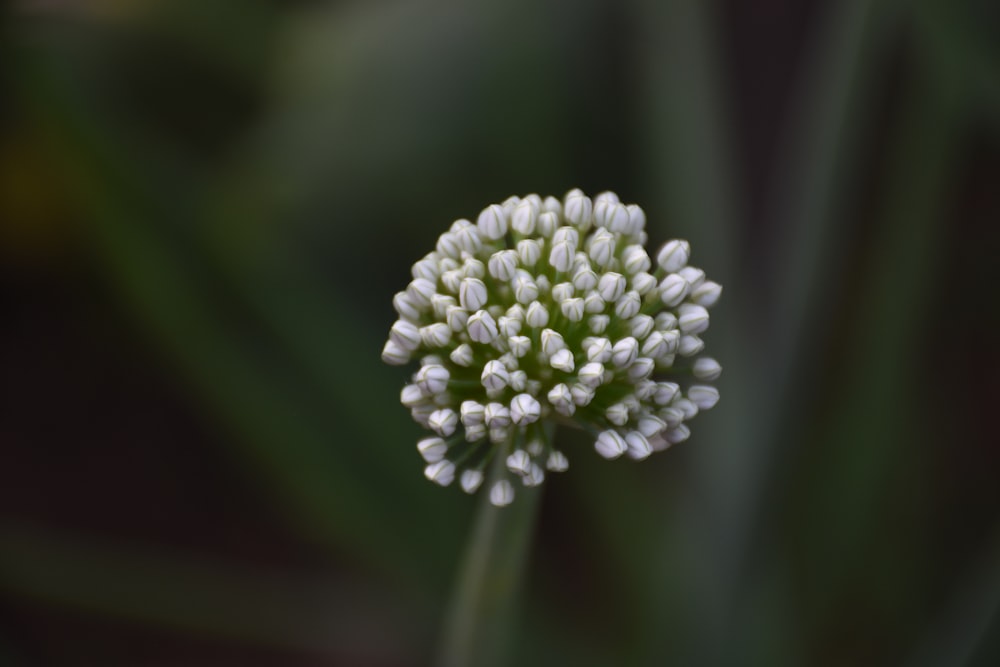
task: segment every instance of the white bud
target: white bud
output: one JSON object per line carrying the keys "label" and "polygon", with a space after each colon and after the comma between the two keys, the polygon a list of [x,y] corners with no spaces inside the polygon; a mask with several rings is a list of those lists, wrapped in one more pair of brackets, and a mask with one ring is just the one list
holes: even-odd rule
{"label": "white bud", "polygon": [[405,320],[397,320],[392,326],[390,330],[390,340],[403,350],[410,352],[414,351],[420,346],[421,340],[421,336],[419,328],[414,324]]}
{"label": "white bud", "polygon": [[718,389],[712,386],[704,385],[693,385],[688,388],[687,397],[701,410],[708,410],[714,407],[718,403],[720,396]]}
{"label": "white bud", "polygon": [[629,324],[631,335],[639,340],[645,339],[650,335],[654,328],[655,324],[654,318],[645,314],[638,314],[632,318]]}
{"label": "white bud", "polygon": [[435,463],[442,460],[446,455],[448,448],[447,444],[443,439],[436,437],[431,437],[420,440],[417,444],[417,448],[424,460],[428,463]]}
{"label": "white bud", "polygon": [[710,308],[719,300],[722,290],[722,286],[713,281],[705,281],[691,291],[691,300],[695,303],[706,308]]}
{"label": "white bud", "polygon": [[685,420],[689,420],[693,418],[698,414],[699,408],[694,402],[687,398],[676,398],[671,407],[674,407],[682,412]]}
{"label": "white bud", "polygon": [[570,298],[563,301],[560,306],[563,314],[569,321],[574,323],[582,321],[585,311],[585,303],[583,299],[579,298]]}
{"label": "white bud", "polygon": [[486,344],[493,342],[498,337],[498,331],[497,326],[492,316],[486,311],[480,310],[469,317],[467,324],[467,330],[470,338],[476,342]]}
{"label": "white bud", "polygon": [[640,402],[650,400],[653,396],[657,387],[657,383],[649,379],[643,379],[636,382],[634,386],[634,394]]}
{"label": "white bud", "polygon": [[661,269],[668,273],[674,273],[686,266],[690,256],[690,244],[685,240],[679,240],[675,239],[668,242],[661,248],[657,255],[657,262]]}
{"label": "white bud", "polygon": [[686,440],[690,437],[690,429],[684,424],[680,424],[674,428],[664,432],[663,436],[670,444],[677,444]]}
{"label": "white bud", "polygon": [[527,305],[538,298],[539,292],[538,286],[528,273],[521,274],[519,273],[512,282],[515,298],[519,303]]}
{"label": "white bud", "polygon": [[436,243],[435,249],[438,254],[444,257],[456,258],[460,257],[462,250],[461,245],[456,235],[450,232],[446,232],[439,236]]}
{"label": "white bud", "polygon": [[527,375],[525,371],[521,370],[513,370],[510,375],[509,385],[512,390],[522,392],[527,388]]}
{"label": "white bud", "polygon": [[651,376],[654,370],[655,366],[654,360],[647,357],[638,357],[628,368],[627,375],[630,381],[634,383],[647,379]]}
{"label": "white bud", "polygon": [[479,441],[487,436],[487,427],[483,423],[465,427],[465,438],[467,442],[473,443]]}
{"label": "white bud", "polygon": [[595,388],[601,385],[603,381],[605,369],[602,363],[594,362],[590,362],[581,367],[578,373],[578,378],[581,383],[588,387]]}
{"label": "white bud", "polygon": [[705,346],[704,341],[695,335],[685,335],[680,338],[678,348],[678,352],[681,356],[688,357],[693,356],[701,352]]}
{"label": "white bud", "polygon": [[722,369],[721,365],[714,359],[707,357],[703,357],[696,360],[693,365],[692,372],[695,377],[700,380],[715,380],[721,375]]}
{"label": "white bud", "polygon": [[450,353],[449,358],[457,365],[463,367],[467,367],[472,364],[474,357],[474,353],[471,347],[467,343],[463,343],[458,346]]}
{"label": "white bud", "polygon": [[441,272],[440,264],[437,260],[424,258],[415,263],[411,268],[411,274],[413,278],[423,278],[433,282],[437,280]]}
{"label": "white bud", "polygon": [[669,275],[659,284],[660,298],[664,305],[668,307],[674,307],[681,303],[687,296],[690,290],[690,284],[682,277],[678,274],[674,273]]}
{"label": "white bud", "polygon": [[586,347],[587,357],[589,361],[604,364],[611,360],[613,351],[613,347],[610,341],[606,338],[592,338],[590,345]]}
{"label": "white bud", "polygon": [[588,318],[588,326],[591,332],[595,334],[602,334],[606,330],[610,323],[610,317],[605,314],[596,314]]}
{"label": "white bud", "polygon": [[405,365],[410,361],[411,353],[398,345],[392,340],[387,340],[383,348],[381,355],[383,362],[390,365]]}
{"label": "white bud", "polygon": [[493,254],[490,258],[488,264],[488,268],[490,275],[498,280],[507,281],[512,279],[518,266],[519,257],[516,251],[507,249],[499,251]]}
{"label": "white bud", "polygon": [[622,295],[615,304],[615,312],[618,317],[622,319],[629,319],[638,314],[641,308],[641,299],[638,293],[633,291],[629,291]]}
{"label": "white bud", "polygon": [[427,479],[438,484],[443,487],[450,485],[454,478],[455,470],[454,464],[446,460],[441,460],[430,464],[425,469],[425,475]]}
{"label": "white bud", "polygon": [[647,438],[651,438],[662,432],[667,426],[665,421],[654,415],[650,414],[646,414],[638,419],[637,430]]}
{"label": "white bud", "polygon": [[681,332],[688,335],[696,335],[703,332],[708,329],[710,321],[709,313],[704,307],[694,304],[682,304],[679,308],[679,315],[678,322]]}
{"label": "white bud", "polygon": [[654,276],[647,272],[639,272],[632,276],[631,281],[632,288],[638,293],[643,296],[650,293],[656,289],[657,285],[657,281]]}
{"label": "white bud", "polygon": [[466,223],[459,230],[452,230],[460,246],[463,251],[470,254],[476,254],[482,249],[483,241],[478,229],[466,220],[456,221]]}
{"label": "white bud", "polygon": [[593,204],[591,200],[578,190],[574,190],[567,194],[564,200],[564,216],[566,220],[580,228],[583,231],[587,231],[592,224],[593,214]]}
{"label": "white bud", "polygon": [[607,302],[612,303],[616,301],[624,294],[626,287],[626,278],[620,274],[613,272],[608,272],[600,277],[597,290],[601,297]]}
{"label": "white bud", "polygon": [[546,462],[546,468],[553,472],[563,472],[567,470],[569,466],[567,458],[562,452],[556,451],[552,451],[549,456]]}
{"label": "white bud", "polygon": [[462,488],[466,493],[471,494],[478,490],[483,480],[483,475],[481,471],[477,470],[464,470],[460,477],[460,483]]}
{"label": "white bud", "polygon": [[549,363],[555,369],[568,373],[573,372],[575,365],[573,353],[567,349],[560,349],[551,356]]}
{"label": "white bud", "polygon": [[643,460],[649,456],[653,451],[646,437],[641,433],[637,431],[629,431],[625,436],[628,456],[634,460]]}
{"label": "white bud", "polygon": [[449,437],[454,433],[458,423],[458,416],[455,411],[449,408],[444,408],[433,411],[429,416],[428,421],[428,426],[435,432],[444,437]]}
{"label": "white bud", "polygon": [[485,363],[481,376],[481,382],[484,388],[496,391],[501,390],[506,387],[509,380],[509,373],[505,366],[498,360],[492,360]]}
{"label": "white bud", "polygon": [[530,351],[531,343],[530,338],[518,335],[520,336],[511,336],[508,340],[508,345],[512,354],[518,358],[522,358]]}
{"label": "white bud", "polygon": [[464,277],[471,278],[482,279],[486,274],[486,267],[483,262],[473,257],[466,257],[461,268]]}
{"label": "white bud", "polygon": [[691,286],[694,289],[702,285],[706,277],[705,273],[702,269],[690,266],[679,269],[678,274],[685,278]]}
{"label": "white bud", "polygon": [[428,280],[421,278],[416,278],[409,283],[407,287],[407,294],[413,303],[422,310],[430,306],[432,296],[437,292],[434,283]]}
{"label": "white bud", "polygon": [[584,311],[589,314],[598,314],[603,312],[606,306],[604,299],[595,291],[591,291],[586,297],[584,301]]}
{"label": "white bud", "polygon": [[456,299],[449,295],[438,293],[432,297],[431,302],[432,310],[436,318],[441,319],[445,318],[448,308],[458,305]]}
{"label": "white bud", "polygon": [[626,209],[629,215],[629,234],[633,236],[637,236],[644,230],[646,223],[646,216],[643,210],[637,204],[631,204],[626,206]]}
{"label": "white bud", "polygon": [[680,347],[681,335],[679,331],[675,330],[670,330],[668,331],[660,331],[661,335],[667,347],[666,355],[672,355],[676,353]]}
{"label": "white bud", "polygon": [[574,288],[571,282],[563,282],[557,284],[552,287],[551,294],[553,299],[558,302],[561,302],[573,297]]}
{"label": "white bud", "polygon": [[657,411],[657,415],[667,423],[668,429],[675,428],[684,421],[684,415],[682,411],[674,407],[664,407]]}
{"label": "white bud", "polygon": [[495,506],[501,507],[509,505],[514,500],[514,489],[508,480],[500,480],[493,485],[490,491],[490,502]]}
{"label": "white bud", "polygon": [[566,348],[565,342],[561,334],[549,328],[542,330],[540,337],[541,347],[543,352],[546,357],[550,357],[558,351]]}
{"label": "white bud", "polygon": [[574,275],[572,282],[576,290],[580,293],[586,293],[595,288],[598,282],[598,276],[593,270],[588,267],[577,270]]}
{"label": "white bud", "polygon": [[459,299],[462,308],[468,311],[474,311],[479,310],[486,304],[488,297],[488,292],[486,286],[481,280],[474,278],[465,278],[460,282]]}
{"label": "white bud", "polygon": [[550,390],[547,395],[548,400],[559,413],[566,416],[571,416],[575,410],[575,404],[573,403],[571,391],[567,385],[563,383],[558,383]]}
{"label": "white bud", "polygon": [[609,266],[615,257],[616,242],[613,234],[604,229],[598,229],[591,237],[589,249],[589,256],[598,267],[605,268]]}
{"label": "white bud", "polygon": [[627,451],[627,445],[623,437],[615,431],[611,430],[607,430],[600,433],[595,442],[595,450],[603,457],[610,460],[618,458]]}
{"label": "white bud", "polygon": [[668,345],[664,338],[663,333],[658,331],[654,331],[647,337],[642,346],[641,351],[643,355],[656,359],[661,358],[669,353]]}
{"label": "white bud", "polygon": [[575,252],[575,247],[567,241],[564,241],[553,245],[549,257],[549,264],[560,272],[565,272],[570,270],[572,266]]}
{"label": "white bud", "polygon": [[465,276],[462,270],[458,269],[452,269],[442,273],[440,280],[446,290],[452,293],[458,293],[461,283]]}
{"label": "white bud", "polygon": [[511,225],[514,230],[520,234],[527,236],[531,235],[535,230],[536,223],[539,213],[539,207],[535,202],[526,199],[521,201],[514,209],[511,216]]}
{"label": "white bud", "polygon": [[530,472],[531,460],[528,454],[523,450],[516,450],[506,458],[506,464],[509,471],[521,476],[526,475]]}
{"label": "white bud", "polygon": [[677,318],[673,313],[664,311],[657,314],[655,318],[656,328],[661,331],[668,331],[677,329]]}
{"label": "white bud", "polygon": [[532,463],[530,466],[529,471],[522,479],[524,486],[529,487],[535,487],[541,485],[544,481],[544,472],[542,468],[536,464]]}
{"label": "white bud", "polygon": [[496,402],[489,402],[484,408],[484,422],[490,428],[500,428],[509,426],[510,422],[510,412],[508,408],[500,403]]}
{"label": "white bud", "polygon": [[419,387],[414,384],[408,384],[401,390],[400,399],[403,406],[408,407],[413,407],[424,402],[425,398]]}
{"label": "white bud", "polygon": [[416,374],[415,381],[418,386],[425,396],[432,396],[446,391],[450,375],[449,371],[443,366],[435,364],[423,365]]}
{"label": "white bud", "polygon": [[481,235],[487,239],[492,240],[497,240],[502,238],[507,232],[507,220],[505,215],[501,206],[494,204],[484,209],[479,215],[477,221],[477,226]]}
{"label": "white bud", "polygon": [[575,405],[582,407],[590,404],[595,395],[595,391],[592,389],[580,383],[575,383],[570,389],[572,399]]}
{"label": "white bud", "polygon": [[460,406],[460,416],[463,426],[467,427],[479,425],[484,423],[484,406],[473,400],[464,400]]}
{"label": "white bud", "polygon": [[622,266],[627,274],[632,275],[648,271],[652,266],[651,261],[644,248],[640,245],[630,245],[625,248],[622,254]]}
{"label": "white bud", "polygon": [[629,411],[627,406],[623,403],[615,403],[607,408],[605,411],[605,418],[611,423],[618,426],[623,426],[628,422],[629,416]]}
{"label": "white bud", "polygon": [[544,294],[550,291],[551,287],[551,283],[548,277],[544,274],[540,274],[535,278],[538,288],[539,292]]}
{"label": "white bud", "polygon": [[528,326],[536,329],[544,327],[549,323],[549,314],[545,307],[538,301],[532,301],[527,309],[526,318]]}
{"label": "white bud", "polygon": [[576,249],[579,245],[579,234],[578,230],[570,226],[559,227],[553,234],[552,239],[552,244],[554,245],[565,242],[570,243],[574,249],[574,263]]}
{"label": "white bud", "polygon": [[430,348],[447,346],[451,342],[452,331],[447,324],[441,322],[437,322],[424,327],[420,329],[420,336],[425,346]]}
{"label": "white bud", "polygon": [[595,200],[594,205],[594,216],[596,224],[606,228],[615,233],[622,233],[628,231],[629,224],[629,214],[625,206],[617,201],[613,201],[609,198],[602,199],[599,195]]}
{"label": "white bud", "polygon": [[541,410],[541,405],[534,397],[525,393],[516,395],[510,404],[510,414],[512,422],[517,425],[527,425],[535,422],[540,418]]}
{"label": "white bud", "polygon": [[550,238],[559,224],[559,219],[557,214],[552,211],[547,211],[540,214],[536,223],[536,233],[540,236],[546,238]]}
{"label": "white bud", "polygon": [[429,415],[435,411],[436,407],[430,403],[423,403],[413,406],[410,411],[412,417],[420,426],[427,428]]}
{"label": "white bud", "polygon": [[522,326],[522,322],[516,319],[503,315],[497,319],[499,336],[500,335],[506,338],[518,335]]}
{"label": "white bud", "polygon": [[629,337],[625,337],[615,343],[612,349],[612,356],[611,360],[614,365],[620,368],[625,368],[629,366],[636,360],[638,353],[638,343],[635,338]]}
{"label": "white bud", "polygon": [[679,392],[679,385],[672,382],[659,382],[657,390],[653,397],[654,402],[658,405],[667,405],[672,402]]}
{"label": "white bud", "polygon": [[401,317],[410,320],[417,320],[420,318],[422,309],[414,302],[407,292],[399,292],[394,295],[393,302],[394,308]]}
{"label": "white bud", "polygon": [[531,239],[525,239],[517,243],[517,253],[521,263],[526,267],[534,267],[541,258],[542,249],[538,241]]}

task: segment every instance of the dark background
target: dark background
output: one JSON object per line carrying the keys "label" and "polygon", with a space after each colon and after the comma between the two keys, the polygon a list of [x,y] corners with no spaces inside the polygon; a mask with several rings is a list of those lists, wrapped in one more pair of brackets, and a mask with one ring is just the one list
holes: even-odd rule
{"label": "dark background", "polygon": [[726,287],[706,341],[725,368],[720,406],[694,423],[692,440],[640,465],[599,460],[584,440],[560,432],[573,469],[547,482],[513,647],[519,665],[991,665],[1000,662],[1000,456],[997,444],[1000,200],[1000,4],[984,1],[508,1],[286,2],[255,0],[22,0],[5,4],[0,22],[0,663],[15,665],[419,665],[428,662],[475,500],[425,482],[414,444],[419,432],[397,400],[406,372],[378,362],[396,292],[445,226],[511,194],[615,191],[646,209],[652,244],[689,237],[697,264]]}

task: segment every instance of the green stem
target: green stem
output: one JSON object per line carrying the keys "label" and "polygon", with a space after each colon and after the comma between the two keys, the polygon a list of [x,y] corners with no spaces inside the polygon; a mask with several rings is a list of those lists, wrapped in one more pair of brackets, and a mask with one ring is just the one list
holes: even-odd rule
{"label": "green stem", "polygon": [[[458,574],[446,618],[436,663],[443,667],[491,666],[505,664],[510,644],[511,623],[522,574],[540,504],[540,489],[517,486],[515,501],[507,507],[494,507],[489,500],[489,491],[493,483],[509,476],[506,470],[506,452],[501,452],[492,463],[480,497],[470,537]],[[551,438],[551,426],[546,425],[547,435]]]}

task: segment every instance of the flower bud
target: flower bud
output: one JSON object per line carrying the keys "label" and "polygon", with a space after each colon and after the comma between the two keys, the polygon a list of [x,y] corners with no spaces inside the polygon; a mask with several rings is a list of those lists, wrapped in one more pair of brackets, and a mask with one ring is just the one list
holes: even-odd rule
{"label": "flower bud", "polygon": [[429,364],[421,367],[415,376],[415,381],[418,386],[425,396],[430,396],[446,391],[450,377],[450,373],[444,366],[433,364]]}
{"label": "flower bud", "polygon": [[653,451],[646,437],[641,433],[637,431],[629,431],[624,437],[627,447],[627,453],[630,458],[634,460],[643,460],[653,453]]}
{"label": "flower bud", "polygon": [[691,299],[694,303],[707,308],[712,307],[719,299],[721,295],[722,289],[721,285],[713,281],[705,281],[692,290]]}
{"label": "flower bud", "polygon": [[664,245],[657,255],[657,262],[661,269],[668,273],[675,273],[687,265],[690,255],[690,244],[684,240],[671,240]]}
{"label": "flower bud", "polygon": [[569,466],[567,457],[562,452],[556,451],[552,451],[549,456],[546,462],[546,467],[549,471],[556,472],[563,472],[567,470]]}
{"label": "flower bud", "polygon": [[594,289],[598,283],[598,276],[593,270],[588,267],[575,271],[572,282],[576,290],[582,294]]}
{"label": "flower bud", "polygon": [[473,341],[484,344],[492,343],[497,338],[498,334],[497,326],[492,316],[486,311],[480,310],[469,317],[467,324],[467,329],[469,336]]}
{"label": "flower bud", "polygon": [[509,505],[514,500],[514,489],[508,480],[504,479],[496,482],[490,490],[490,502],[495,506],[501,507]]}
{"label": "flower bud", "polygon": [[481,309],[486,303],[488,298],[488,294],[486,286],[482,281],[476,278],[464,278],[460,284],[459,295],[459,301],[462,307],[468,311],[476,311]]}
{"label": "flower bud", "polygon": [[600,296],[607,302],[612,303],[618,300],[624,294],[626,286],[626,278],[620,274],[613,272],[608,272],[601,276],[599,280],[597,290]]}
{"label": "flower bud", "polygon": [[588,253],[594,264],[601,268],[607,268],[615,257],[615,250],[616,243],[614,234],[604,229],[598,229],[592,236]]}
{"label": "flower bud", "polygon": [[462,472],[460,479],[462,490],[469,494],[475,493],[483,482],[483,475],[481,471],[473,469],[469,469]]}
{"label": "flower bud", "polygon": [[522,200],[514,209],[511,218],[511,227],[518,233],[526,236],[530,235],[535,231],[535,227],[539,212],[539,207],[533,202],[529,200]]}
{"label": "flower bud", "polygon": [[654,276],[646,272],[639,272],[632,276],[631,281],[632,288],[638,293],[643,296],[652,292],[656,289],[658,283]]}
{"label": "flower bud", "polygon": [[468,367],[472,364],[474,357],[474,353],[471,347],[467,343],[462,343],[453,350],[449,356],[452,362],[461,367]]}
{"label": "flower bud", "polygon": [[622,266],[626,274],[631,275],[635,275],[639,273],[648,271],[652,266],[651,261],[644,248],[640,245],[630,245],[625,248],[622,254]]}
{"label": "flower bud", "polygon": [[504,237],[507,232],[507,220],[502,209],[499,205],[494,204],[489,206],[480,213],[477,222],[477,226],[481,235],[485,238],[491,240],[498,240]]}
{"label": "flower bud", "polygon": [[443,439],[436,437],[421,439],[417,444],[417,448],[426,463],[435,463],[442,460],[447,453],[448,447]]}
{"label": "flower bud", "polygon": [[588,318],[588,326],[591,332],[595,334],[601,334],[605,332],[609,325],[610,321],[610,317],[606,314],[595,314]]}
{"label": "flower bud", "polygon": [[603,457],[610,460],[618,458],[627,451],[627,445],[623,437],[615,431],[611,430],[607,430],[600,433],[595,442],[595,450]]}
{"label": "flower bud", "polygon": [[703,357],[696,360],[693,365],[692,372],[695,377],[700,380],[715,380],[721,375],[722,369],[720,364],[714,359],[707,357]]}
{"label": "flower bud", "polygon": [[641,306],[641,299],[637,292],[629,291],[622,295],[615,304],[615,312],[618,317],[624,320],[630,319],[639,313]]}
{"label": "flower bud", "polygon": [[690,284],[678,274],[670,274],[659,284],[660,296],[662,303],[668,307],[675,307],[681,303],[687,296],[690,290]]}
{"label": "flower bud", "polygon": [[420,329],[420,336],[423,343],[427,347],[431,348],[447,346],[451,342],[452,330],[447,324],[440,322],[436,322]]}
{"label": "flower bud", "polygon": [[575,365],[573,353],[567,349],[560,349],[551,356],[549,363],[555,369],[568,373],[573,372]]}
{"label": "flower bud", "polygon": [[486,426],[492,429],[505,427],[510,425],[510,410],[505,406],[496,402],[489,402],[484,408],[484,419]]}
{"label": "flower bud", "polygon": [[612,356],[611,360],[614,365],[619,368],[625,368],[629,366],[636,360],[638,353],[638,342],[633,337],[625,337],[614,344],[612,351]]}
{"label": "flower bud", "polygon": [[492,360],[485,363],[481,376],[481,382],[484,388],[496,391],[504,389],[509,381],[509,375],[507,370],[501,362],[497,360]]}
{"label": "flower bud", "polygon": [[507,249],[499,251],[490,256],[488,267],[489,274],[497,280],[508,281],[512,279],[518,266],[519,257],[516,251]]}
{"label": "flower bud", "polygon": [[529,268],[535,266],[541,258],[542,250],[541,246],[538,241],[531,239],[526,239],[519,242],[517,246],[517,253],[522,265]]}
{"label": "flower bud", "polygon": [[430,464],[425,468],[425,475],[427,479],[438,484],[443,487],[450,485],[454,478],[455,471],[455,467],[452,462],[445,460],[441,460]]}
{"label": "flower bud", "polygon": [[679,315],[678,322],[680,329],[683,334],[696,335],[703,332],[709,328],[709,313],[704,307],[694,304],[684,304],[679,307]]}
{"label": "flower bud", "polygon": [[549,258],[549,264],[560,272],[565,272],[571,269],[575,253],[575,249],[573,245],[566,241],[562,241],[553,245]]}
{"label": "flower bud", "polygon": [[719,399],[719,392],[715,387],[706,385],[692,385],[688,390],[687,395],[690,401],[694,403],[700,410],[708,410],[714,407],[717,403]]}
{"label": "flower bud", "polygon": [[540,418],[541,412],[541,406],[537,399],[526,393],[516,395],[511,403],[510,410],[510,414],[512,422],[517,425],[527,425],[535,422]]}
{"label": "flower bud", "polygon": [[428,421],[428,426],[435,432],[444,437],[449,437],[454,433],[458,423],[458,416],[455,411],[449,408],[444,408],[433,411],[429,416]]}
{"label": "flower bud", "polygon": [[594,362],[589,362],[580,368],[578,375],[579,381],[586,386],[596,389],[603,382],[605,369],[602,363]]}

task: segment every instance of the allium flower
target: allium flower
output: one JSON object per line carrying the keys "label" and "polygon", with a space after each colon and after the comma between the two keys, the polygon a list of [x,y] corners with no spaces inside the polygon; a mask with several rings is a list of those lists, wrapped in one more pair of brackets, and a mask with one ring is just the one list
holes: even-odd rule
{"label": "allium flower", "polygon": [[562,200],[533,194],[491,205],[481,212],[476,223],[459,219],[438,239],[435,249],[412,266],[413,281],[392,300],[400,319],[393,324],[381,357],[387,363],[399,366],[417,358],[421,366],[401,392],[401,400],[418,423],[434,433],[417,444],[428,479],[446,487],[457,478],[464,491],[474,494],[483,482],[485,466],[498,455],[504,459],[509,477],[494,481],[488,492],[493,505],[508,505],[515,497],[514,480],[531,487],[542,483],[545,471],[560,472],[568,469],[568,458],[549,441],[544,422],[576,426],[593,435],[595,452],[610,460],[624,455],[638,461],[689,438],[688,420],[718,403],[720,393],[708,383],[720,377],[721,365],[702,355],[710,308],[718,301],[722,287],[706,278],[703,271],[688,265],[691,250],[687,240],[668,241],[652,259],[646,252],[645,214],[637,205],[624,205],[609,191],[592,199],[573,189]]}

